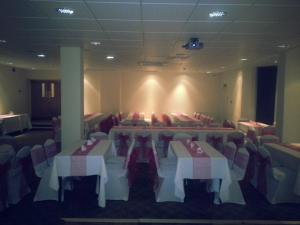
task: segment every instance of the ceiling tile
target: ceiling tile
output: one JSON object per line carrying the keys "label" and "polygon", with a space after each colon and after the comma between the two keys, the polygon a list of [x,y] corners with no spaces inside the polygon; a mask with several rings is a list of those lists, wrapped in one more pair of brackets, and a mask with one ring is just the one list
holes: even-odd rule
{"label": "ceiling tile", "polygon": [[118,3],[110,2],[103,3],[99,2],[96,3],[92,2],[88,3],[89,6],[92,11],[98,20],[99,19],[114,19],[135,20],[140,20],[140,4],[134,3],[124,3],[119,1]]}

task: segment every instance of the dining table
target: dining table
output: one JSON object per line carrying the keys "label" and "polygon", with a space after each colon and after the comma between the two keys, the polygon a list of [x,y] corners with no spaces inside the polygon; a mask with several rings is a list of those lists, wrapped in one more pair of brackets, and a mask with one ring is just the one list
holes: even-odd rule
{"label": "dining table", "polygon": [[[198,141],[187,143],[184,141],[171,141],[169,146],[168,153],[168,158],[177,158],[177,163],[175,177],[174,181],[175,185],[175,195],[180,199],[184,199],[185,195],[184,182],[185,179],[193,179],[208,180],[221,181],[214,183],[219,185],[214,191],[218,192],[219,201],[215,203],[235,202],[235,198],[234,195],[238,194],[242,199],[242,203],[244,203],[243,197],[238,182],[232,179],[230,170],[227,158],[221,153],[215,149],[205,141]],[[241,203],[239,201],[235,203]],[[231,188],[234,187],[234,190]]]}
{"label": "dining table", "polygon": [[111,140],[97,140],[92,143],[87,143],[84,141],[79,141],[73,144],[70,148],[64,149],[59,154],[55,156],[51,170],[49,185],[52,188],[57,191],[61,188],[60,185],[59,178],[63,179],[67,177],[76,177],[97,175],[96,192],[98,195],[98,205],[101,207],[105,207],[106,203],[105,192],[105,184],[107,183],[108,179],[107,171],[105,161],[105,157],[108,153],[111,148],[112,144]]}

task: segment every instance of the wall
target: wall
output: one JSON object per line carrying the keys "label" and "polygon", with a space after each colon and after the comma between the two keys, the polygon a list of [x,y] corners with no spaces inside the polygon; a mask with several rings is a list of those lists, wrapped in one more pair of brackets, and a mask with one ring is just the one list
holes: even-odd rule
{"label": "wall", "polygon": [[29,106],[28,102],[29,96],[29,84],[26,78],[26,71],[18,68],[13,72],[11,67],[0,65],[0,114],[5,114],[11,111],[15,113],[29,113]]}
{"label": "wall", "polygon": [[135,72],[130,73],[123,73],[121,79],[121,110],[125,112],[134,111],[144,112],[150,116],[151,112],[159,113],[166,112],[183,112],[191,114],[195,111],[205,112],[219,119],[220,109],[220,94],[219,90],[220,84],[220,77],[196,74],[178,74],[163,72],[157,73]]}
{"label": "wall", "polygon": [[284,98],[283,121],[283,126],[282,135],[283,141],[288,142],[300,142],[300,100],[299,102],[300,96],[300,66],[299,62],[300,56],[300,48],[296,48],[291,50],[286,53],[285,63],[284,86]]}
{"label": "wall", "polygon": [[222,93],[222,108],[223,116],[222,120],[227,119],[234,121],[235,123],[241,118],[245,118],[255,120],[256,108],[256,67],[252,66],[229,71],[222,74],[222,88],[220,89]]}

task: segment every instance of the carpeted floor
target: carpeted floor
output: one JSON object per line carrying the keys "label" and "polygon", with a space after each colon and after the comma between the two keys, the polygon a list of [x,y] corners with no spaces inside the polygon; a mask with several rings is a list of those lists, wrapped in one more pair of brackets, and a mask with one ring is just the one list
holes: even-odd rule
{"label": "carpeted floor", "polygon": [[[74,190],[65,192],[65,201],[62,203],[51,201],[37,202],[33,203],[33,194],[28,195],[17,205],[11,207],[0,215],[0,224],[10,225],[65,224],[71,225],[80,224],[120,224],[123,220],[124,224],[172,224],[180,222],[176,224],[186,224],[190,223],[203,224],[251,224],[251,220],[260,220],[264,224],[284,224],[283,220],[290,221],[300,221],[300,204],[282,204],[270,205],[250,184],[241,184],[242,189],[247,205],[228,204],[214,205],[212,194],[206,193],[204,183],[190,179],[185,187],[186,198],[184,203],[157,203],[150,183],[147,178],[148,164],[139,164],[139,176],[136,182],[132,185],[128,202],[120,201],[107,201],[107,205],[104,209],[97,206],[97,196],[95,193],[95,184],[96,180],[95,176],[85,177],[80,180],[75,181]],[[27,143],[37,141],[39,134],[41,142],[50,133],[42,133],[32,133],[33,139]],[[178,219],[173,222],[168,219]],[[148,219],[161,219],[159,220],[146,220]],[[110,219],[120,219],[115,221]],[[252,224],[258,224],[257,221]],[[65,221],[61,220],[65,217]]]}

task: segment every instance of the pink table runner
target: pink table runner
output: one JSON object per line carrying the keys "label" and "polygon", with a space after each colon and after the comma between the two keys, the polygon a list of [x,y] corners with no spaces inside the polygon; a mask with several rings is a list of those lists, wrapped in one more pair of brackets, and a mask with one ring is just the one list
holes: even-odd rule
{"label": "pink table runner", "polygon": [[92,145],[86,146],[86,150],[84,151],[81,150],[81,147],[80,147],[74,151],[74,152],[71,156],[71,176],[85,176],[87,175],[86,170],[86,165],[87,161],[86,157],[94,148],[100,141],[101,140],[96,140]]}
{"label": "pink table runner", "polygon": [[[184,130],[201,131],[225,131],[236,130],[232,128],[218,127],[203,127],[199,128],[195,127],[147,127],[142,129],[147,130],[166,130],[171,131]],[[141,128],[140,127],[126,126],[114,126],[113,129],[120,130],[124,129],[133,130],[141,130]]]}
{"label": "pink table runner", "polygon": [[206,178],[211,176],[211,163],[208,155],[199,145],[194,142],[187,143],[189,142],[185,141],[180,141],[191,155],[193,159],[193,179],[201,179]]}
{"label": "pink table runner", "polygon": [[251,121],[249,122],[240,122],[240,124],[242,124],[246,126],[257,128],[263,128],[264,126],[260,124],[256,123],[258,122]]}

